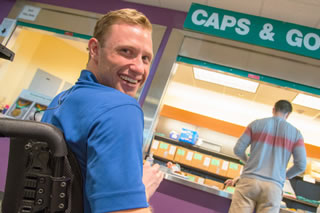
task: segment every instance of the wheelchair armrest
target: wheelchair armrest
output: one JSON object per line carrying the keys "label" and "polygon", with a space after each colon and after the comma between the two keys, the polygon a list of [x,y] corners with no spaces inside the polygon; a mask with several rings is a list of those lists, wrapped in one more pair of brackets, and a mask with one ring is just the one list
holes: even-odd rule
{"label": "wheelchair armrest", "polygon": [[24,120],[19,120],[7,118],[0,118],[0,136],[5,137],[20,137],[33,139],[45,142],[47,142],[51,150],[54,157],[62,157],[67,155],[68,150],[62,132],[56,127],[52,125],[44,123],[34,121]]}

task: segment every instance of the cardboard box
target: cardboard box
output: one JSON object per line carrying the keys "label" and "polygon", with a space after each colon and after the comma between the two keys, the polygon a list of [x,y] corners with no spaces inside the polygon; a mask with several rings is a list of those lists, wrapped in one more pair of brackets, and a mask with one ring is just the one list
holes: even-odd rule
{"label": "cardboard box", "polygon": [[194,156],[193,154],[192,165],[193,167],[203,170],[208,171],[209,169],[211,158],[210,156],[202,153],[196,152],[195,152]]}
{"label": "cardboard box", "polygon": [[169,147],[168,154],[166,158],[167,159],[171,161],[175,160],[174,159],[177,148],[177,146],[170,144],[169,143]]}
{"label": "cardboard box", "polygon": [[155,154],[157,152],[159,145],[160,142],[159,141],[154,139],[153,141],[150,149],[150,153]]}
{"label": "cardboard box", "polygon": [[201,168],[206,171],[209,171],[209,169],[211,161],[211,156],[209,155],[205,155],[204,154],[202,163]]}
{"label": "cardboard box", "polygon": [[187,174],[185,175],[188,179],[189,181],[196,182],[197,178],[197,176],[189,173],[185,173]]}
{"label": "cardboard box", "polygon": [[209,168],[209,172],[220,175],[221,176],[227,176],[228,169],[229,165],[229,161],[224,160],[219,158],[213,157],[212,156],[211,161]]}
{"label": "cardboard box", "polygon": [[199,184],[204,184],[205,178],[201,177],[198,177],[197,181],[195,181]]}
{"label": "cardboard box", "polygon": [[221,162],[219,172],[218,174],[222,176],[227,176],[228,171],[229,167],[229,161],[223,160],[221,160]]}
{"label": "cardboard box", "polygon": [[202,162],[204,157],[203,158],[203,154],[198,152],[194,152],[192,159],[191,166],[192,164],[192,167],[201,169]]}
{"label": "cardboard box", "polygon": [[218,158],[214,157],[211,157],[211,159],[209,167],[209,172],[216,174],[219,174],[220,166],[222,160]]}
{"label": "cardboard box", "polygon": [[223,190],[224,186],[224,183],[223,183],[209,179],[205,179],[204,184],[208,185],[209,186],[213,187],[220,190]]}
{"label": "cardboard box", "polygon": [[187,149],[186,148],[186,152],[187,152],[185,157],[183,161],[183,164],[190,166],[192,166],[192,161],[195,151],[194,151]]}
{"label": "cardboard box", "polygon": [[175,156],[174,157],[174,161],[178,163],[184,164],[184,159],[187,153],[186,149],[182,147],[180,147],[178,146],[176,150]]}
{"label": "cardboard box", "polygon": [[185,173],[184,175],[189,179],[187,180],[191,180],[190,181],[202,184],[204,184],[205,179],[199,176],[189,173]]}
{"label": "cardboard box", "polygon": [[162,140],[159,144],[158,148],[154,154],[155,155],[165,159],[171,160],[171,162],[174,158],[176,150],[176,146],[174,145],[169,144],[165,142],[162,142]]}
{"label": "cardboard box", "polygon": [[237,163],[230,162],[229,164],[229,168],[228,169],[227,174],[226,176],[233,179],[234,178],[240,176],[242,169],[243,166]]}
{"label": "cardboard box", "polygon": [[166,152],[167,154],[169,149],[169,144],[165,143],[166,142],[159,141],[159,145],[157,151],[153,154],[156,156],[160,156],[158,157],[164,158]]}
{"label": "cardboard box", "polygon": [[178,147],[176,151],[175,158],[174,156],[174,161],[180,163],[184,165],[192,166],[192,160],[194,152],[194,151],[184,148],[180,147],[179,147]]}

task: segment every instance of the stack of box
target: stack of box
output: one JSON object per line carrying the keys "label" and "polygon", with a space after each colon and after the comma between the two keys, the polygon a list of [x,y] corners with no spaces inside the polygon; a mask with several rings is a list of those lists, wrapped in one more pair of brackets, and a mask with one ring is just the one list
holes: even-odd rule
{"label": "stack of box", "polygon": [[[191,150],[183,147],[177,146],[161,141],[153,140],[150,151],[154,155],[173,162],[178,163],[202,170],[211,173],[230,178],[234,178],[240,176],[243,166],[237,163],[230,162],[216,157]],[[187,173],[183,173],[190,180],[202,184],[206,184],[217,188],[222,190],[224,188],[224,184],[210,179],[205,179],[201,177],[191,174]]]}
{"label": "stack of box", "polygon": [[[176,151],[177,146],[163,142],[159,142],[159,145],[157,141],[154,141],[155,145],[153,144],[150,152],[153,152],[153,155],[169,160],[174,160],[174,158]],[[156,148],[157,146],[157,150]]]}
{"label": "stack of box", "polygon": [[227,173],[227,175],[226,176],[233,179],[233,178],[238,177],[239,177],[242,172],[243,166],[239,164],[231,162],[229,163],[229,167]]}
{"label": "stack of box", "polygon": [[211,157],[208,155],[202,153],[196,152],[195,153],[193,156],[192,163],[192,167],[200,169],[206,171],[208,171],[210,165]]}
{"label": "stack of box", "polygon": [[158,149],[160,141],[159,143],[159,141],[154,139],[151,145],[150,152],[150,153],[155,154]]}
{"label": "stack of box", "polygon": [[188,150],[182,147],[177,147],[176,153],[174,159],[175,162],[179,163],[184,164],[184,161],[187,151]]}
{"label": "stack of box", "polygon": [[218,158],[212,157],[211,159],[211,163],[209,168],[209,172],[211,172],[215,174],[217,174],[221,176],[227,176],[227,174],[229,166],[229,161],[223,160]]}
{"label": "stack of box", "polygon": [[204,184],[215,188],[221,190],[223,190],[224,186],[224,184],[217,181],[216,181],[209,179],[205,179]]}
{"label": "stack of box", "polygon": [[184,172],[184,176],[186,176],[189,181],[195,182],[199,184],[204,184],[205,179],[202,177],[192,174]]}
{"label": "stack of box", "polygon": [[179,147],[178,146],[174,159],[175,162],[190,166],[192,166],[192,162],[193,156],[195,152],[191,150],[185,148]]}

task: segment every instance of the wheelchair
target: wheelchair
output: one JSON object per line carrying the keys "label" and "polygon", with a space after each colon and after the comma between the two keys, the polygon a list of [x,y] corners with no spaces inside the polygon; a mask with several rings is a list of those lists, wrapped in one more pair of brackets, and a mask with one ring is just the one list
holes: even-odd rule
{"label": "wheelchair", "polygon": [[2,203],[2,213],[64,213],[79,213],[83,212],[83,187],[81,171],[77,160],[74,155],[69,149],[64,139],[63,133],[55,126],[35,121],[19,120],[8,118],[0,118],[0,137],[10,137],[10,147],[7,172],[4,195]]}

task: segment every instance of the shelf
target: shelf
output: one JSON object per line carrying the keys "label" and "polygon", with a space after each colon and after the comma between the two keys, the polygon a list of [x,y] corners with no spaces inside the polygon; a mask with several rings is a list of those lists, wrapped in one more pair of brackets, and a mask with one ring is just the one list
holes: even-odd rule
{"label": "shelf", "polygon": [[302,204],[308,206],[316,208],[318,207],[318,205],[308,202],[294,198],[283,196],[283,200],[285,201],[287,200]]}
{"label": "shelf", "polygon": [[235,158],[231,156],[216,152],[203,148],[202,148],[199,146],[193,145],[188,143],[175,140],[170,138],[157,135],[156,136],[155,134],[154,139],[165,142],[170,144],[179,146],[190,149],[191,150],[199,152],[204,154],[211,155],[214,157],[217,157],[222,159],[225,160],[236,163],[241,164],[239,159]]}
{"label": "shelf", "polygon": [[311,183],[304,180],[303,179],[303,174],[301,174],[295,177],[294,178],[298,179],[307,183],[320,185],[320,181],[316,179],[315,178],[315,183]]}
{"label": "shelf", "polygon": [[204,170],[187,165],[183,164],[179,162],[172,161],[158,156],[154,155],[154,159],[159,160],[163,162],[168,162],[170,161],[174,163],[178,163],[182,168],[181,167],[181,171],[186,172],[203,177],[208,178],[206,177],[210,177],[210,179],[219,180],[221,180],[218,182],[223,182],[228,179],[229,179],[229,177],[223,176],[209,172]]}

